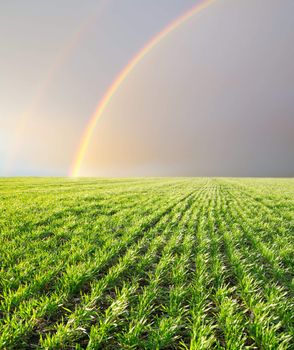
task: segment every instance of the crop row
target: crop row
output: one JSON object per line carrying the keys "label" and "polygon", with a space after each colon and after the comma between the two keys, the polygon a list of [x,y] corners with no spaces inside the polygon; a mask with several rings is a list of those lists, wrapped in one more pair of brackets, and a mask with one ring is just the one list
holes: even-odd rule
{"label": "crop row", "polygon": [[0,184],[0,190],[3,195],[2,207],[4,211],[0,224],[3,234],[1,238],[1,295],[0,348],[7,349],[35,348],[54,349],[162,349],[166,348],[187,349],[257,349],[290,349],[293,341],[293,222],[291,213],[294,183],[290,180],[190,179],[176,179],[77,180],[51,179],[20,179]]}

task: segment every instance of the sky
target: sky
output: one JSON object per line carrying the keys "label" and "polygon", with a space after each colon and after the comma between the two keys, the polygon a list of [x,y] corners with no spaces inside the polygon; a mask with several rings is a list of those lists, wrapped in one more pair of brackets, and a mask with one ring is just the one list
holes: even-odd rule
{"label": "sky", "polygon": [[[135,66],[122,82],[112,96],[95,126],[81,163],[76,172],[80,176],[253,176],[273,177],[294,176],[294,0],[214,0],[161,39]],[[72,175],[85,130],[104,95],[122,70],[147,43],[171,23],[194,7],[206,2],[194,0],[99,0],[95,1],[63,0],[40,1],[36,0],[9,0],[0,3],[0,176],[65,176]]]}

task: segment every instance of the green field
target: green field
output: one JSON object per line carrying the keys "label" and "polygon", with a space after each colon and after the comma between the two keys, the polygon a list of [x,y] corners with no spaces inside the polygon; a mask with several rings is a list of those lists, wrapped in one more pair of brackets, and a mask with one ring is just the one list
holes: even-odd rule
{"label": "green field", "polygon": [[293,349],[294,243],[293,215],[294,211],[294,179],[175,178],[157,179],[106,179],[8,178],[0,180],[1,210],[0,224],[1,230],[0,252],[1,262],[0,349],[7,349],[264,349]]}

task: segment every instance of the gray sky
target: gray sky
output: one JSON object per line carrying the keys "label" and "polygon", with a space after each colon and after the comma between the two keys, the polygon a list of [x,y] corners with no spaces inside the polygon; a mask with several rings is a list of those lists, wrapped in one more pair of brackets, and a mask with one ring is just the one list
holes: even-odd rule
{"label": "gray sky", "polygon": [[[294,2],[290,0],[218,0],[169,35],[141,61],[123,83],[111,100],[96,128],[81,169],[81,175],[105,176],[170,175],[204,176],[294,176]],[[54,0],[49,2],[12,0],[0,2],[0,175],[66,175],[73,160],[84,129],[105,91],[119,72],[146,42],[173,20],[200,1],[180,0],[106,0],[102,1]]]}

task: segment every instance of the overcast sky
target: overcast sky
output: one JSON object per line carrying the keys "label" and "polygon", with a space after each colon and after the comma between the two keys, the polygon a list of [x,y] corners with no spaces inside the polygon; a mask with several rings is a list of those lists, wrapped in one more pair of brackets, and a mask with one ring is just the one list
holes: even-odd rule
{"label": "overcast sky", "polygon": [[[294,0],[217,0],[172,32],[143,59],[127,77],[109,103],[97,125],[80,171],[81,175],[100,176],[294,176]],[[41,1],[37,0],[0,1],[0,176],[29,175],[67,175],[74,159],[85,127],[106,90],[120,71],[147,42],[167,25],[199,2],[187,0],[102,0],[96,1],[62,0]]]}

